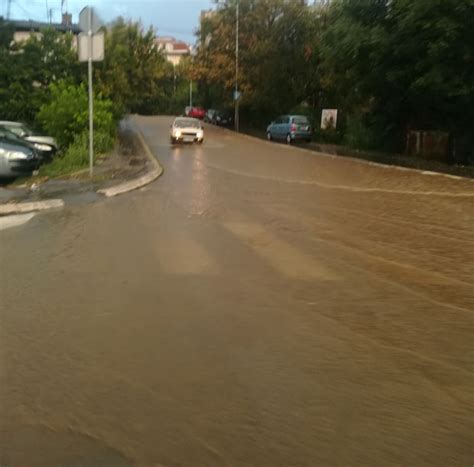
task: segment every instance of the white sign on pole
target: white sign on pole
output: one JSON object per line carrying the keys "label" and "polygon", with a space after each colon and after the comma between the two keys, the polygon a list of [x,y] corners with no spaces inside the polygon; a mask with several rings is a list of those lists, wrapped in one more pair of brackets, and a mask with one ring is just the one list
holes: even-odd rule
{"label": "white sign on pole", "polygon": [[80,12],[79,19],[79,25],[84,34],[80,35],[78,44],[79,60],[88,62],[88,83],[89,105],[89,171],[91,178],[93,174],[94,151],[93,128],[93,108],[94,106],[92,77],[93,79],[92,66],[93,60],[99,60],[103,59],[104,49],[104,39],[103,34],[96,34],[100,28],[102,24],[92,7],[86,7]]}
{"label": "white sign on pole", "polygon": [[321,129],[325,130],[330,129],[336,129],[337,123],[337,118],[338,110],[336,109],[323,109],[322,111],[321,122]]}
{"label": "white sign on pole", "polygon": [[104,32],[99,32],[90,36],[86,33],[80,33],[78,37],[78,47],[79,61],[83,62],[87,62],[89,59],[89,53],[91,49],[90,45],[89,40],[92,40],[92,61],[100,61],[104,60]]}
{"label": "white sign on pole", "polygon": [[79,26],[82,31],[87,33],[90,31],[94,34],[99,30],[102,25],[102,23],[100,19],[95,12],[94,8],[90,7],[86,7],[81,10],[79,17]]}

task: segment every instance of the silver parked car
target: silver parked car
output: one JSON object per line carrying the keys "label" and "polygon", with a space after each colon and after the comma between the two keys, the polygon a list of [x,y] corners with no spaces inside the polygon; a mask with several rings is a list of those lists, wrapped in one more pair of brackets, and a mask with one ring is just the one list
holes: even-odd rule
{"label": "silver parked car", "polygon": [[279,139],[284,140],[289,144],[297,140],[310,142],[312,137],[312,130],[307,117],[303,115],[281,115],[267,127],[266,134],[268,140]]}
{"label": "silver parked car", "polygon": [[40,162],[38,155],[34,148],[28,142],[15,141],[0,136],[0,178],[15,178],[24,175],[31,175],[33,171],[38,169]]}
{"label": "silver parked car", "polygon": [[197,119],[188,117],[177,117],[171,126],[170,135],[170,142],[174,144],[182,142],[192,143],[196,142],[200,144],[204,141],[204,130],[202,126],[201,121]]}
{"label": "silver parked car", "polygon": [[24,123],[11,121],[0,121],[0,127],[10,131],[14,133],[21,138],[33,144],[39,155],[44,160],[51,160],[57,151],[58,147],[56,140],[52,137],[43,135],[33,130]]}

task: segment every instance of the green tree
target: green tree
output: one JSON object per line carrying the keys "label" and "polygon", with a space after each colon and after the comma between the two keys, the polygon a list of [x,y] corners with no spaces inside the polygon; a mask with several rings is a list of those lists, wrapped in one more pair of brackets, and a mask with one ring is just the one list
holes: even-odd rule
{"label": "green tree", "polygon": [[0,21],[0,112],[4,118],[19,120],[34,121],[38,109],[48,98],[48,87],[51,83],[63,80],[76,83],[81,81],[83,74],[77,59],[76,53],[72,47],[72,34],[55,31],[51,29],[42,30],[40,37],[33,36],[27,41],[20,43],[13,43],[13,30],[10,23]]}
{"label": "green tree", "polygon": [[0,16],[0,50],[4,50],[9,48],[11,43],[13,39],[14,29],[13,25],[5,20],[4,18]]}
{"label": "green tree", "polygon": [[167,101],[166,86],[172,86],[173,74],[172,66],[166,60],[161,52],[157,49],[155,41],[155,32],[150,28],[145,32],[138,23],[126,22],[120,17],[106,29],[105,48],[106,52],[104,61],[95,66],[96,87],[102,94],[114,101],[115,113],[134,112],[150,113],[158,111]]}
{"label": "green tree", "polygon": [[[334,107],[340,110],[338,128],[346,132],[346,140],[356,147],[403,150],[407,129],[436,129],[450,132],[458,149],[468,150],[473,147],[474,93],[474,33],[472,29],[474,14],[474,0],[335,0],[316,3],[308,7],[293,0],[240,0],[240,61],[239,86],[243,93],[242,106],[244,115],[258,123],[277,113],[287,112],[306,103],[306,110],[318,118],[322,107]],[[222,0],[217,3],[215,12],[202,21],[198,37],[199,44],[191,75],[199,81],[203,99],[207,106],[232,105],[232,91],[235,84],[235,28],[236,0]]]}
{"label": "green tree", "polygon": [[403,149],[404,133],[407,128],[424,129],[444,129],[462,137],[472,130],[474,88],[474,36],[472,32],[472,19],[474,15],[474,1],[467,0],[334,0],[329,9],[327,26],[322,39],[321,56],[326,94],[333,97],[333,103],[359,123],[355,126],[371,136],[367,140],[371,146],[386,146],[398,149]]}
{"label": "green tree", "polygon": [[[240,0],[240,16],[239,39],[240,50],[239,65],[239,87],[243,95],[241,103],[248,116],[257,121],[263,121],[276,114],[289,110],[317,92],[318,80],[314,75],[311,64],[314,59],[315,38],[318,21],[312,10],[298,2],[287,0]],[[200,44],[194,67],[195,77],[205,85],[200,87],[208,90],[207,100],[212,100],[214,105],[231,104],[232,90],[235,85],[235,30],[236,4],[235,0],[226,0],[219,3],[215,13],[203,21],[199,32]]]}

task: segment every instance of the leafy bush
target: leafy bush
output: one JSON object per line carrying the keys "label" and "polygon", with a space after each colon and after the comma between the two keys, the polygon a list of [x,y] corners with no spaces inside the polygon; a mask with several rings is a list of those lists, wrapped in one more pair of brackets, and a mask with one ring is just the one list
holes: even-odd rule
{"label": "leafy bush", "polygon": [[[56,176],[77,171],[88,166],[89,162],[89,139],[87,130],[75,136],[73,141],[61,156],[59,155],[49,164],[42,166],[40,170],[40,175]],[[94,152],[96,156],[111,149],[115,139],[109,134],[102,131],[94,132]]]}
{"label": "leafy bush", "polygon": [[314,139],[319,142],[323,143],[334,144],[340,144],[343,138],[342,136],[342,132],[339,130],[331,128],[323,130],[317,127],[314,127]]}
{"label": "leafy bush", "polygon": [[[61,148],[66,148],[74,142],[77,135],[82,135],[88,128],[88,96],[84,85],[74,85],[63,82],[50,84],[50,98],[46,104],[42,105],[37,116],[38,121],[47,133],[56,138]],[[98,95],[94,100],[94,127],[98,134],[106,134],[111,136],[115,133],[116,123],[112,111],[112,102],[107,99],[103,99]]]}
{"label": "leafy bush", "polygon": [[362,117],[360,118],[352,116],[347,117],[347,125],[345,135],[345,141],[348,146],[355,149],[373,149],[377,147],[380,139],[375,130],[364,122]]}

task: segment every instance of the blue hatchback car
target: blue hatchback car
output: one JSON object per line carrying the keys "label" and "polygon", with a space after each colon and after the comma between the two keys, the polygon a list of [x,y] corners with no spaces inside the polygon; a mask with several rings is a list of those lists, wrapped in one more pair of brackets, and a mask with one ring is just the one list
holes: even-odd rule
{"label": "blue hatchback car", "polygon": [[307,117],[303,115],[281,115],[267,127],[266,134],[268,140],[278,139],[280,140],[284,140],[289,144],[297,140],[310,142],[312,137],[312,130]]}

